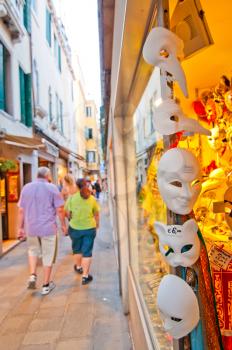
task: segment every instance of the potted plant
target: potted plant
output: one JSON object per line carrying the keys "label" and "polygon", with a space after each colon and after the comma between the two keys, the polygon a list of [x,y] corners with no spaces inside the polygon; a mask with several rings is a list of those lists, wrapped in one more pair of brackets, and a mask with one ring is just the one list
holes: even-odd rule
{"label": "potted plant", "polygon": [[15,161],[7,159],[1,158],[0,159],[0,178],[2,178],[6,175],[7,171],[11,170],[15,170],[16,169],[16,165]]}

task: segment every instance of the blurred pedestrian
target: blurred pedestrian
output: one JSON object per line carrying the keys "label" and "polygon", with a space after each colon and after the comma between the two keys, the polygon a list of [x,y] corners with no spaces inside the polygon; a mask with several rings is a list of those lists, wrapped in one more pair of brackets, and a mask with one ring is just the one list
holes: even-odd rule
{"label": "blurred pedestrian", "polygon": [[100,198],[101,188],[100,181],[98,178],[94,185],[94,188],[96,192],[96,198],[99,199]]}
{"label": "blurred pedestrian", "polygon": [[71,217],[69,224],[69,234],[72,241],[72,248],[74,256],[74,269],[78,274],[83,274],[82,279],[82,283],[83,285],[87,284],[93,280],[93,276],[89,274],[90,267],[92,260],[92,251],[96,234],[96,230],[99,226],[99,207],[96,199],[92,196],[90,191],[86,184],[82,181],[77,181],[77,185],[80,191],[69,197],[66,203],[65,208],[67,212],[67,215]]}
{"label": "blurred pedestrian", "polygon": [[61,193],[64,199],[66,201],[70,194],[71,195],[77,192],[77,187],[75,179],[73,175],[71,174],[66,174],[63,179],[62,182],[62,188]]}
{"label": "blurred pedestrian", "polygon": [[28,289],[36,289],[37,271],[37,266],[38,258],[42,256],[43,268],[44,275],[43,279],[42,296],[47,294],[56,286],[51,280],[52,265],[56,262],[55,261],[57,250],[57,237],[56,233],[57,229],[56,220],[56,216],[59,216],[63,233],[66,234],[66,229],[64,211],[64,201],[57,187],[53,184],[49,183],[51,180],[51,174],[49,168],[45,167],[41,167],[38,169],[37,180],[27,184],[23,187],[18,205],[19,209],[18,220],[18,239],[24,239],[27,235],[28,255],[30,275],[28,282]]}

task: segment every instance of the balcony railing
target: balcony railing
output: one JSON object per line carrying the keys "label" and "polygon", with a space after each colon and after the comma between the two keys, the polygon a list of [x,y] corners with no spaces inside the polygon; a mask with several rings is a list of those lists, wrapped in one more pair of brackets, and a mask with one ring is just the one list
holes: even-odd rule
{"label": "balcony railing", "polygon": [[16,42],[20,42],[24,34],[23,29],[23,25],[21,22],[20,9],[22,5],[20,1],[12,0],[0,0],[0,17],[3,21],[9,30],[11,34],[12,40]]}

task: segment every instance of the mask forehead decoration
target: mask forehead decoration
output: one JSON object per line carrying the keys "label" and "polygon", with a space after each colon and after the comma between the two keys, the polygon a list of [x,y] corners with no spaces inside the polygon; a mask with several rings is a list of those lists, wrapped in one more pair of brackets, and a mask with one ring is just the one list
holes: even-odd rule
{"label": "mask forehead decoration", "polygon": [[161,27],[156,27],[151,30],[146,40],[143,50],[143,56],[146,62],[152,65],[157,66],[163,71],[167,71],[173,75],[174,80],[178,81],[178,82],[183,93],[188,98],[188,94],[186,78],[184,72],[178,59],[180,59],[184,57],[183,51],[184,46],[182,40],[172,32],[165,28]]}
{"label": "mask forehead decoration", "polygon": [[162,223],[158,222],[155,223],[155,230],[159,237],[159,244],[160,250],[162,254],[168,263],[170,265],[174,267],[180,266],[187,267],[191,266],[198,260],[200,253],[200,242],[197,234],[198,228],[196,221],[194,219],[190,219],[182,225],[166,225]]}
{"label": "mask forehead decoration", "polygon": [[167,151],[161,158],[158,165],[157,180],[159,191],[163,199],[169,210],[170,210],[177,214],[184,215],[189,214],[192,210],[194,205],[201,190],[201,184],[199,179],[200,175],[200,167],[197,158],[188,150],[180,148],[175,148]]}
{"label": "mask forehead decoration", "polygon": [[201,126],[197,120],[190,118],[186,117],[178,104],[174,101],[170,99],[166,99],[155,109],[154,114],[154,120],[155,130],[159,132],[160,134],[165,135],[170,135],[182,131],[186,131],[193,132],[206,135],[211,135],[211,131]]}
{"label": "mask forehead decoration", "polygon": [[166,275],[162,279],[158,289],[157,300],[157,305],[164,323],[164,327],[167,332],[175,339],[179,339],[185,336],[191,332],[197,325],[199,321],[199,308],[197,299],[192,289],[185,281],[178,277],[174,275]]}

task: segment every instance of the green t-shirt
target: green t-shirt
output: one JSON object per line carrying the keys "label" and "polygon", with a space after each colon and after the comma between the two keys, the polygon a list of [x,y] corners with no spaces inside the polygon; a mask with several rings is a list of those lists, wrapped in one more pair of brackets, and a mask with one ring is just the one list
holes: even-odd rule
{"label": "green t-shirt", "polygon": [[83,199],[80,194],[79,192],[78,192],[68,198],[66,203],[65,206],[65,210],[69,211],[71,214],[70,226],[74,229],[78,229],[78,230],[95,228],[96,226],[96,221],[94,215],[95,214],[100,211],[99,210],[99,206],[97,202],[93,196],[91,196],[87,199]]}

